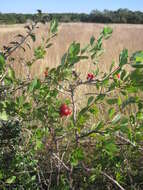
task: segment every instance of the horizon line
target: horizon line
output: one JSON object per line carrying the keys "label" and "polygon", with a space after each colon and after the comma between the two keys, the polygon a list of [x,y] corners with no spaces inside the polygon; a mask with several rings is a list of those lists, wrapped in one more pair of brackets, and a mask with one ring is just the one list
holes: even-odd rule
{"label": "horizon line", "polygon": [[[46,11],[42,12],[44,15],[44,13],[55,14],[89,14],[93,11],[95,10],[103,12],[106,10],[109,11],[116,11],[121,10],[119,9],[126,10],[124,9],[134,12],[143,12],[143,10],[135,10],[127,8],[119,8],[117,9],[101,9],[103,10],[99,9],[94,9],[89,12],[81,12],[83,11],[79,12],[73,12],[75,11],[71,12],[72,11],[67,12],[66,10],[66,12],[62,11],[64,12],[59,11],[55,12],[49,11],[50,12]],[[13,11],[8,12],[4,12],[0,11],[0,14],[36,14],[37,12],[38,11],[32,12],[34,11],[28,12],[11,12]]]}

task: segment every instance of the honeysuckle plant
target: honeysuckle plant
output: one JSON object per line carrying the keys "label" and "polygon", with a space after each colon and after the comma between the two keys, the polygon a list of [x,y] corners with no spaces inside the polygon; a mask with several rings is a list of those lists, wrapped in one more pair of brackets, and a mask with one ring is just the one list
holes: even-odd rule
{"label": "honeysuckle plant", "polygon": [[[97,40],[92,36],[89,43],[83,49],[79,42],[73,42],[63,56],[58,66],[54,68],[46,68],[41,78],[31,78],[29,73],[25,79],[17,78],[13,66],[8,62],[13,62],[12,56],[14,51],[23,46],[23,43],[27,43],[29,36],[35,43],[36,37],[33,30],[38,26],[38,21],[31,26],[27,26],[27,33],[26,37],[19,35],[20,41],[11,43],[9,47],[4,47],[4,51],[0,55],[0,147],[1,151],[0,156],[0,189],[57,189],[62,190],[73,189],[142,189],[142,177],[143,173],[140,169],[142,166],[142,149],[143,134],[142,136],[143,114],[142,86],[143,78],[143,51],[135,52],[129,59],[128,50],[124,49],[120,54],[118,63],[112,63],[110,69],[104,73],[100,71],[100,63],[99,58],[104,53],[103,42],[112,36],[112,28],[106,27],[102,30]],[[55,45],[50,40],[56,37],[58,30],[58,24],[56,20],[52,20],[49,27],[47,38],[43,39],[41,45],[34,49],[33,56],[30,61],[25,61],[30,73],[31,66],[37,61],[44,58],[50,46]],[[81,60],[86,60],[88,64],[94,65],[95,69],[87,74],[84,78],[76,71],[75,66],[83,61]],[[76,96],[81,86],[90,86],[91,92],[83,93],[82,98],[88,100],[79,107]],[[132,68],[133,69],[126,69],[126,65]]]}

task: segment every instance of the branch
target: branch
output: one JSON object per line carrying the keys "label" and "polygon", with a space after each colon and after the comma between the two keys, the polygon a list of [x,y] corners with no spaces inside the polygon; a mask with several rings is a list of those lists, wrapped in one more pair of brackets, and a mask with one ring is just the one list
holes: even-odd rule
{"label": "branch", "polygon": [[[76,119],[77,119],[76,116],[76,107],[74,97],[74,90],[75,90],[72,86],[71,84],[70,86],[71,92],[71,96],[73,111],[73,123],[76,128]],[[78,134],[77,129],[75,129],[75,135],[76,143],[78,146]]]}
{"label": "branch", "polygon": [[[99,172],[106,177],[111,181],[122,190],[125,190],[118,182],[106,173],[101,171]],[[83,164],[82,164],[84,169],[89,172],[92,172],[90,171],[94,172],[95,170],[95,168],[88,168]]]}
{"label": "branch", "polygon": [[16,45],[4,54],[7,54],[5,55],[5,59],[6,59],[15,51],[22,46],[22,45],[32,33],[35,28],[37,24],[38,23],[34,23],[32,26],[32,30],[31,28],[30,30],[26,36],[22,38],[22,40]]}
{"label": "branch", "polygon": [[104,172],[100,171],[102,172],[100,173],[106,177],[111,181],[122,190],[125,190],[117,181]]}
{"label": "branch", "polygon": [[106,132],[102,132],[95,129],[95,130],[90,131],[87,133],[80,134],[82,135],[77,138],[79,139],[90,136],[92,134],[96,133],[101,134],[101,135],[105,133]]}
{"label": "branch", "polygon": [[143,148],[139,147],[134,143],[130,141],[131,140],[124,138],[126,137],[121,136],[118,134],[116,134],[116,137],[131,145],[136,148],[137,148],[142,151],[143,151]]}
{"label": "branch", "polygon": [[67,171],[69,171],[71,170],[67,167],[69,166],[66,166],[64,162],[54,153],[53,152],[53,156],[64,166]]}

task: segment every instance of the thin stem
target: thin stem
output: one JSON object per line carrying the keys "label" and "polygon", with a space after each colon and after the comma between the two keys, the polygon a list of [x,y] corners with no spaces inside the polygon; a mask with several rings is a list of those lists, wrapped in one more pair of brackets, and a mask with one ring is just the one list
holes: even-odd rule
{"label": "thin stem", "polygon": [[111,181],[122,190],[125,190],[118,182],[106,173],[101,171],[101,174],[105,176],[106,177]]}
{"label": "thin stem", "polygon": [[75,129],[75,133],[76,143],[78,146],[78,133],[76,127],[76,119],[77,121],[76,114],[76,107],[74,97],[74,93],[75,89],[71,86],[70,85],[71,93],[72,106],[73,110],[73,122]]}
{"label": "thin stem", "polygon": [[5,54],[5,59],[6,59],[14,52],[20,47],[21,47],[21,46],[27,39],[31,34],[35,28],[37,24],[38,23],[34,23],[34,26],[33,24],[32,28],[25,37],[23,37],[21,41],[10,50],[11,51],[6,52],[7,54],[6,56]]}

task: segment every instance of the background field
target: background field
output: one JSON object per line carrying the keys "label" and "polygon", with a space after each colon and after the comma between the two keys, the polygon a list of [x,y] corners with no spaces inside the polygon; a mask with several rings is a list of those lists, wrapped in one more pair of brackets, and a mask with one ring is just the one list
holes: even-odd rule
{"label": "background field", "polygon": [[[62,56],[68,48],[70,43],[74,41],[80,42],[82,47],[89,42],[91,36],[94,35],[96,39],[105,25],[104,24],[78,23],[62,23],[59,27],[59,32],[57,37],[53,41],[53,46],[49,48],[45,59],[37,61],[32,67],[31,72],[31,77],[37,76],[44,77],[44,71],[46,67],[53,67],[59,64]],[[127,48],[129,51],[129,55],[135,51],[143,49],[143,25],[116,24],[110,24],[109,26],[113,29],[113,33],[112,37],[104,42],[105,53],[103,55],[100,60],[100,69],[105,72],[108,70],[113,60],[118,61],[119,55],[123,48]],[[27,71],[24,66],[25,61],[31,60],[33,53],[33,48],[40,44],[42,40],[41,38],[46,36],[48,33],[48,25],[41,25],[39,29],[36,29],[36,36],[37,38],[35,44],[29,38],[29,42],[31,46],[31,51],[28,47],[25,54],[22,50],[18,50],[14,54],[15,60],[14,65],[16,72],[19,77],[24,76]],[[18,33],[25,33],[24,25],[1,25],[0,36],[0,49],[2,44],[8,44],[12,40],[13,40]],[[88,61],[83,61],[77,64],[76,69],[81,75],[81,79],[86,79],[87,73],[92,71],[96,68],[93,64]],[[84,86],[79,88],[76,97],[79,103],[79,107],[81,102],[84,103],[80,95],[84,93],[91,92],[89,87]],[[20,57],[23,59],[21,61]]]}
{"label": "background field", "polygon": [[[98,87],[91,87],[92,83],[75,88],[71,81],[70,91],[64,93],[56,93],[60,86],[55,84],[55,82],[59,83],[65,87],[67,83],[66,77],[60,81],[60,75],[57,74],[57,79],[46,83],[46,79],[40,86],[37,80],[22,80],[20,84],[14,80],[11,70],[5,71],[2,66],[1,71],[1,101],[0,112],[1,116],[0,131],[0,158],[0,189],[11,189],[15,188],[20,189],[48,189],[74,189],[103,189],[142,190],[143,180],[142,148],[143,136],[143,115],[142,92],[142,69],[135,72],[126,79],[115,76],[117,80],[112,79],[112,75],[108,87],[105,79],[101,84],[97,82]],[[44,78],[44,71],[46,67],[52,68],[59,64],[62,56],[67,50],[71,42],[76,41],[80,42],[82,47],[89,42],[92,35],[97,39],[105,24],[61,23],[59,27],[59,32],[57,37],[53,41],[53,45],[48,51],[44,60],[39,60],[33,64],[30,73],[32,79],[36,76]],[[104,43],[105,52],[99,62],[101,71],[109,73],[108,69],[114,59],[120,70],[127,62],[126,55],[122,55],[122,60],[120,57],[120,64],[117,64],[120,52],[126,47],[129,51],[129,55],[136,51],[143,49],[143,25],[131,25],[111,24],[110,26],[114,31],[112,37]],[[24,64],[34,58],[33,51],[42,42],[42,38],[48,36],[48,25],[41,25],[36,30],[36,42],[34,43],[31,38],[26,43],[30,43],[31,49],[26,46],[26,51],[19,49],[12,54],[14,61],[9,64],[14,64],[14,68],[18,77],[23,78],[27,73],[27,68]],[[14,40],[19,33],[26,34],[24,25],[4,25],[0,27],[0,50]],[[88,72],[93,72],[96,67],[89,59],[76,64],[76,70],[80,73],[83,80],[86,80]],[[1,58],[1,65],[5,63],[2,55]],[[95,99],[88,93],[93,91]],[[137,55],[138,60],[141,54]],[[6,64],[8,64],[9,60],[8,58]],[[98,91],[99,96],[95,93]],[[66,98],[69,100],[67,103]],[[71,115],[71,117],[65,117]]]}
{"label": "background field", "polygon": [[[46,58],[34,64],[32,68],[32,75],[38,75],[42,76],[44,70],[46,66],[50,67],[54,67],[54,66],[59,64],[62,56],[67,49],[68,49],[69,45],[72,41],[76,41],[80,42],[82,46],[89,42],[91,36],[93,35],[97,38],[100,32],[105,25],[103,24],[81,23],[61,23],[59,29],[59,33],[54,42],[53,46],[48,51]],[[135,51],[143,49],[143,25],[116,24],[110,24],[109,26],[113,28],[113,34],[111,38],[104,43],[105,50],[106,50],[100,61],[101,67],[104,71],[108,69],[113,60],[118,61],[119,54],[123,48],[127,48],[130,54]],[[0,25],[0,50],[3,44],[7,44],[14,39],[15,35],[19,33],[24,33],[25,29],[24,30],[24,25]],[[35,43],[30,42],[32,49],[38,45],[41,41],[41,37],[47,35],[48,31],[48,25],[44,25],[39,27],[36,32],[38,37]],[[91,65],[84,61],[77,66],[77,68],[84,75],[91,70]],[[23,68],[18,59],[23,53],[22,51],[20,55],[18,55],[15,53],[17,60],[15,67],[18,74],[23,74],[24,72]],[[23,58],[26,60],[30,60],[32,56],[32,50],[27,50],[27,51]]]}
{"label": "background field", "polygon": [[[32,67],[31,72],[31,77],[37,76],[44,77],[44,71],[46,67],[53,67],[59,64],[62,56],[67,49],[68,49],[69,45],[72,41],[76,41],[80,42],[82,47],[89,42],[91,36],[93,35],[97,38],[100,32],[105,25],[103,24],[79,23],[62,23],[59,27],[59,32],[57,37],[53,41],[53,46],[49,48],[45,59],[37,61]],[[118,61],[119,54],[123,48],[127,48],[129,51],[129,55],[135,51],[143,49],[143,25],[116,24],[111,24],[109,25],[113,30],[113,34],[111,38],[104,42],[105,53],[100,60],[100,69],[103,71],[107,71],[109,68],[113,60]],[[48,32],[48,25],[43,25],[38,29],[35,30],[37,39],[34,44],[31,39],[29,42],[31,46],[31,50],[27,48],[26,53],[21,50],[17,50],[14,54],[15,60],[14,65],[16,72],[18,76],[24,76],[26,72],[25,68],[22,64],[26,61],[31,60],[33,53],[33,48],[39,45],[42,40],[41,38],[46,36]],[[0,48],[2,48],[2,44],[8,44],[12,40],[13,40],[18,33],[24,33],[25,29],[24,30],[24,25],[0,25]],[[81,73],[81,77],[86,80],[87,73],[92,71],[96,68],[92,64],[86,61],[84,61],[77,64],[76,68],[79,73]],[[90,87],[85,87],[85,86],[81,88],[77,95],[77,100],[81,99],[80,94],[85,93],[90,91]],[[18,59],[22,56],[23,60]],[[80,100],[79,103],[80,105]]]}

